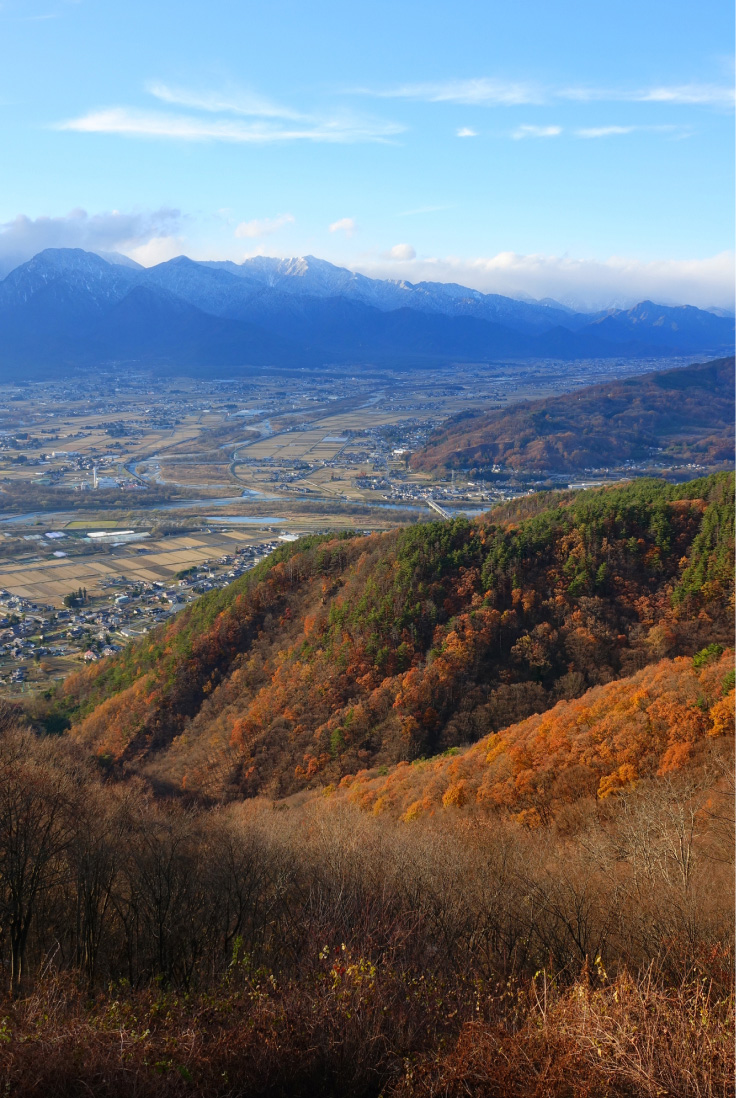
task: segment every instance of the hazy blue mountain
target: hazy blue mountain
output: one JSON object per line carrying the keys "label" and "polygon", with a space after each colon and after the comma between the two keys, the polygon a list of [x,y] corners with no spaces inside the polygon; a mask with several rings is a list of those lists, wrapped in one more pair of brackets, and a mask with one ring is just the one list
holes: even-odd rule
{"label": "hazy blue mountain", "polygon": [[121,266],[139,270],[144,270],[143,266],[136,261],[125,255],[115,251],[111,252],[105,251],[97,251],[96,254],[110,263]]}
{"label": "hazy blue mountain", "polygon": [[[314,300],[344,300],[370,306],[385,313],[405,309],[419,312],[485,320],[528,336],[549,333],[549,342],[542,342],[541,354],[565,357],[616,352],[615,344],[627,344],[630,353],[686,353],[731,346],[733,333],[726,317],[720,325],[713,323],[714,314],[690,307],[669,308],[646,302],[628,311],[614,310],[593,315],[577,313],[550,299],[540,302],[520,301],[499,295],[485,294],[454,284],[375,280],[310,256],[287,261],[257,256],[238,264],[229,261],[198,263],[181,256],[148,271],[148,277],[194,304],[222,316],[247,320],[284,332],[284,325],[294,325],[293,338],[304,339],[304,326],[310,329],[309,338],[321,343],[323,335],[313,327],[319,316],[325,324],[325,311]],[[497,353],[524,354],[527,345],[519,341],[513,350],[502,351],[503,340],[493,348]],[[332,328],[344,311],[334,305],[328,325]],[[364,321],[368,315],[355,310],[352,315]],[[568,332],[581,332],[580,339],[569,339]],[[339,333],[340,342],[350,331]],[[365,347],[365,332],[360,333]]]}
{"label": "hazy blue mountain", "polygon": [[136,363],[169,371],[181,368],[191,372],[218,367],[236,368],[274,364],[297,365],[304,359],[311,362],[308,351],[251,324],[222,319],[197,308],[167,290],[143,284],[136,270],[109,264],[98,256],[78,250],[48,250],[13,272],[0,285],[0,371],[7,376],[20,368],[41,377],[62,367],[86,366],[101,362]]}
{"label": "hazy blue mountain", "polygon": [[586,330],[601,334],[610,343],[625,343],[634,338],[656,347],[669,347],[675,344],[686,353],[695,352],[719,332],[724,342],[729,338],[733,340],[734,326],[733,319],[726,316],[716,316],[710,312],[690,306],[669,307],[657,305],[650,301],[645,301],[628,310],[615,310],[597,318]]}
{"label": "hazy blue mountain", "polygon": [[78,297],[80,301],[99,304],[119,299],[134,285],[138,283],[140,276],[135,269],[108,262],[98,255],[79,249],[46,249],[12,271],[0,284],[0,307],[20,302],[29,302],[37,294],[51,287],[58,287],[60,293]]}
{"label": "hazy blue mountain", "polygon": [[143,283],[172,293],[191,304],[215,315],[232,319],[250,318],[252,311],[250,304],[269,293],[262,282],[245,276],[240,277],[226,270],[199,263],[183,255],[145,270],[140,278]]}
{"label": "hazy blue mountain", "polygon": [[6,376],[21,367],[40,375],[67,367],[110,361],[159,369],[209,373],[212,369],[323,364],[355,368],[371,364],[401,368],[461,361],[483,362],[505,359],[725,353],[733,348],[733,319],[690,307],[670,308],[645,302],[629,310],[613,310],[592,315],[575,313],[552,301],[540,303],[484,294],[454,284],[401,282],[371,279],[310,256],[288,261],[255,256],[242,264],[194,261],[182,256],[149,269],[78,249],[47,249],[0,280],[0,368]]}

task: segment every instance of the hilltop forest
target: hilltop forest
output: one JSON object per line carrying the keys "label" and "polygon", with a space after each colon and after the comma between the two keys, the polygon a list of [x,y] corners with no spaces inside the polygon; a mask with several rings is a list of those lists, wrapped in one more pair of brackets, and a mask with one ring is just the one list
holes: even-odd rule
{"label": "hilltop forest", "polygon": [[442,468],[461,468],[486,476],[496,464],[518,472],[579,472],[585,469],[616,468],[628,461],[640,462],[669,460],[678,463],[697,463],[704,467],[717,467],[732,462],[734,446],[734,357],[590,386],[561,396],[517,403],[506,409],[484,413],[464,413],[446,422],[412,458],[413,468],[432,472]]}
{"label": "hilltop forest", "polygon": [[680,485],[647,479],[594,491],[536,494],[505,505],[479,519],[427,523],[375,535],[312,536],[284,546],[227,588],[209,593],[128,649],[72,676],[47,696],[0,713],[0,940],[7,991],[0,1009],[0,1070],[12,1094],[142,1096],[490,1096],[494,1098],[717,1098],[733,1095],[733,476],[721,473]]}
{"label": "hilltop forest", "polygon": [[275,552],[265,563],[218,594],[210,595],[119,655],[65,679],[53,713],[71,724],[70,735],[113,770],[146,774],[166,790],[183,790],[217,800],[261,794],[283,797],[315,784],[328,785],[362,769],[412,760],[475,741],[529,715],[635,671],[653,661],[731,639],[731,482],[726,475],[677,487],[650,480],[569,498],[535,497],[540,512],[520,521],[436,522],[367,537],[309,538]]}

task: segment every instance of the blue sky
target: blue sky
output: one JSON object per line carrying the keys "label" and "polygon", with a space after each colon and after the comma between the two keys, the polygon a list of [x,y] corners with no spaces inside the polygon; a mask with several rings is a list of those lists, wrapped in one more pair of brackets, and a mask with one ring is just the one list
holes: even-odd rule
{"label": "blue sky", "polygon": [[454,280],[497,292],[555,297],[593,306],[652,298],[727,306],[733,291],[733,7],[730,0],[604,2],[375,0],[370,3],[225,0],[125,0],[1,0],[0,5],[0,119],[3,168],[0,189],[0,254],[20,256],[52,244],[122,250],[148,264],[182,252],[203,258],[312,254],[381,276]]}

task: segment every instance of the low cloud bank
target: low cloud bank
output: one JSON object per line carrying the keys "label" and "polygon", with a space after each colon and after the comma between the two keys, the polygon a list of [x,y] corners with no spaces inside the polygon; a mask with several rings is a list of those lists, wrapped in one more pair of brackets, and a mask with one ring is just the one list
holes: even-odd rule
{"label": "low cloud bank", "polygon": [[704,308],[734,309],[734,254],[726,252],[702,259],[641,261],[617,257],[603,261],[541,255],[523,255],[505,251],[495,256],[470,259],[454,258],[392,257],[390,264],[380,257],[356,262],[355,269],[371,277],[402,278],[415,283],[420,281],[453,282],[489,293],[496,293],[512,297],[541,299],[549,297],[571,307],[586,310],[631,306],[643,300],[652,300],[662,304],[689,304]]}

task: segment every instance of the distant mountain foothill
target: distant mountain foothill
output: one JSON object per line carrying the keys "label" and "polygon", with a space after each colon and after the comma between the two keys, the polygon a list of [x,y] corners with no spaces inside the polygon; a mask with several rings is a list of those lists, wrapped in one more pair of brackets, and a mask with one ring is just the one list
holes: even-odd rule
{"label": "distant mountain foothill", "polygon": [[463,469],[483,476],[499,468],[516,473],[575,472],[590,468],[619,467],[626,463],[651,461],[654,457],[682,464],[696,463],[704,467],[732,463],[734,450],[734,357],[730,357],[677,369],[656,372],[590,386],[560,396],[516,403],[508,408],[486,412],[466,413],[446,421],[411,460],[416,470]]}

